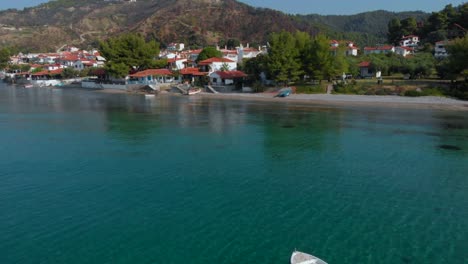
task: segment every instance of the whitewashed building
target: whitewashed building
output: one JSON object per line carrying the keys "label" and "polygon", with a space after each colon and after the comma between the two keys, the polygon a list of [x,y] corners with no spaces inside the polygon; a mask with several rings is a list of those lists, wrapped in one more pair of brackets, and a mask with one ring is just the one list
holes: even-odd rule
{"label": "whitewashed building", "polygon": [[406,36],[403,36],[400,42],[400,46],[405,47],[411,47],[415,48],[419,46],[419,44],[420,40],[418,36],[414,35],[410,35]]}
{"label": "whitewashed building", "polygon": [[449,43],[449,41],[440,41],[435,43],[434,53],[434,57],[438,59],[442,59],[448,57],[449,55],[446,49],[446,47]]}
{"label": "whitewashed building", "polygon": [[237,62],[229,59],[224,58],[220,58],[214,57],[215,58],[210,58],[206,60],[202,61],[201,61],[197,64],[202,67],[205,67],[205,71],[210,73],[212,72],[224,70],[228,71],[232,71],[237,70]]}

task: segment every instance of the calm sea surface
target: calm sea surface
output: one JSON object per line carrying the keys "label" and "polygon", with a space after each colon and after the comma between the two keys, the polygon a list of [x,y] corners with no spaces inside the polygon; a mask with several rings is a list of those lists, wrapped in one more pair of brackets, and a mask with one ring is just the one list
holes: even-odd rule
{"label": "calm sea surface", "polygon": [[172,264],[243,263],[287,264],[294,248],[319,256],[330,264],[397,263],[468,263],[468,116],[466,112],[453,112],[383,108],[348,108],[303,106],[279,102],[275,103],[205,99],[199,97],[167,96],[148,98],[139,95],[107,94],[76,89],[23,89],[0,84],[0,263],[159,263]]}

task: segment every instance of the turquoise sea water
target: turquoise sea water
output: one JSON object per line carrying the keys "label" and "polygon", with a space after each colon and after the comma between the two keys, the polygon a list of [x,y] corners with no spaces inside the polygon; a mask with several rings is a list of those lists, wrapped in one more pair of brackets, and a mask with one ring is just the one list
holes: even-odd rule
{"label": "turquoise sea water", "polygon": [[468,263],[468,117],[466,112],[456,112],[386,108],[318,107],[296,105],[292,103],[204,99],[199,97],[163,96],[148,98],[139,95],[109,94],[69,89],[24,89],[0,85],[0,263],[201,263],[287,263],[294,248],[316,255],[330,263]]}

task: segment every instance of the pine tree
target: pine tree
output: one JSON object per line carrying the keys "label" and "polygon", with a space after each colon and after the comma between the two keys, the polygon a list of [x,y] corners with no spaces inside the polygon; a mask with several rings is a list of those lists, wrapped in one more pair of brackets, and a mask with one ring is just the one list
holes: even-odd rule
{"label": "pine tree", "polygon": [[301,69],[301,65],[299,57],[299,52],[296,46],[296,41],[292,34],[283,30],[281,33],[273,33],[270,38],[270,46],[268,56],[268,60],[267,65],[271,75],[275,81],[282,83],[286,83],[290,82],[297,81],[303,73]]}
{"label": "pine tree", "polygon": [[325,35],[319,34],[313,39],[312,44],[309,51],[309,57],[307,67],[309,75],[313,78],[320,81],[326,79],[330,79],[333,75],[333,62],[334,58],[330,51],[330,41]]}
{"label": "pine tree", "polygon": [[127,75],[131,69],[138,71],[150,68],[154,65],[155,61],[154,58],[159,54],[159,44],[155,40],[146,42],[142,36],[135,34],[125,34],[120,36],[108,39],[108,40],[100,42],[100,51],[103,56],[107,60],[106,65],[106,69],[111,76],[118,77],[123,77]]}
{"label": "pine tree", "polygon": [[388,24],[388,32],[387,34],[388,42],[393,44],[397,44],[402,36],[401,29],[401,23],[399,19],[397,18],[393,18]]}

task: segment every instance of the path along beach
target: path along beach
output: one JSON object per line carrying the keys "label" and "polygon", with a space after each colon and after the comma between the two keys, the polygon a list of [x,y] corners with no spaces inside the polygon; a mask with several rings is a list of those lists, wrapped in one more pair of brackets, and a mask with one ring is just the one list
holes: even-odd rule
{"label": "path along beach", "polygon": [[[283,98],[275,97],[276,93],[220,93],[216,94],[203,92],[193,96],[216,99],[239,100],[247,100],[273,102],[281,102],[296,103],[300,105],[335,106],[335,107],[346,106],[361,106],[382,107],[399,108],[422,109],[453,110],[451,111],[468,111],[468,101],[464,101],[456,99],[445,97],[430,96],[412,97],[395,96],[387,95],[382,96],[376,95],[350,95],[328,94],[293,94]],[[98,92],[107,93],[126,93],[125,91],[113,90],[97,90]],[[163,92],[159,95],[166,96],[184,96],[176,93]]]}
{"label": "path along beach", "polygon": [[247,94],[238,94],[234,93],[230,94],[219,94],[203,93],[196,96],[199,96],[210,98],[223,99],[252,100],[279,102],[285,102],[312,105],[327,106],[371,106],[382,107],[403,108],[434,109],[447,110],[468,111],[468,102],[450,98],[430,96],[420,97],[383,96],[351,95],[316,94],[293,94],[287,97],[283,98],[274,97],[275,94],[269,93]]}

